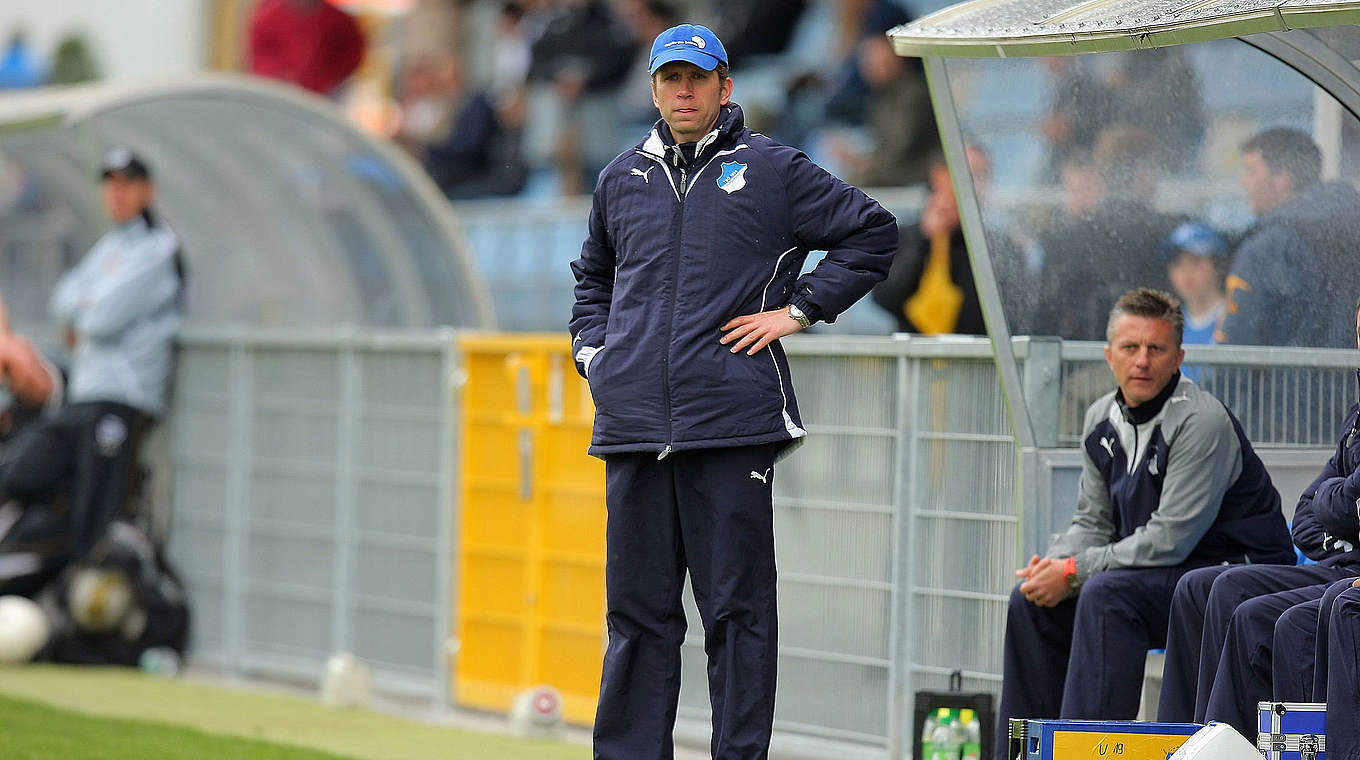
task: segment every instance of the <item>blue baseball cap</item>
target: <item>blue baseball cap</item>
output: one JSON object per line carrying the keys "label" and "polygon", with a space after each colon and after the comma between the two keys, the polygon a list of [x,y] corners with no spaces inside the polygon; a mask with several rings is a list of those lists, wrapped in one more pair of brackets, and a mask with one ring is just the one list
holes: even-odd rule
{"label": "blue baseball cap", "polygon": [[1208,225],[1201,222],[1185,222],[1174,228],[1163,245],[1163,254],[1168,258],[1173,258],[1181,252],[1188,252],[1200,257],[1207,258],[1227,253],[1227,245],[1223,238]]}
{"label": "blue baseball cap", "polygon": [[690,24],[680,24],[666,30],[657,36],[651,48],[649,59],[649,74],[654,74],[661,66],[673,61],[687,61],[705,70],[714,70],[719,63],[728,64],[728,58],[722,43],[714,33],[705,26]]}

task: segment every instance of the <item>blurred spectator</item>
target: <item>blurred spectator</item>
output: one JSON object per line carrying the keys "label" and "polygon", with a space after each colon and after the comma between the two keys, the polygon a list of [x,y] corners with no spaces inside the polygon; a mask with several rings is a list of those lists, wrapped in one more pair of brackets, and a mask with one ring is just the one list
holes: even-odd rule
{"label": "blurred spectator", "polygon": [[754,56],[779,54],[786,50],[807,4],[806,0],[726,0],[716,5],[717,19],[713,29],[726,41],[725,45],[732,68],[739,69]]}
{"label": "blurred spectator", "polygon": [[471,90],[467,85],[464,67],[457,58],[448,54],[432,54],[409,64],[403,73],[402,92],[402,123],[399,140],[424,166],[438,186],[451,198],[459,199],[514,194],[523,187],[527,173],[520,155],[520,133],[523,121],[523,90],[513,89],[496,99],[491,92]]}
{"label": "blurred spectator", "polygon": [[[674,7],[670,3],[659,0],[622,0],[618,5],[620,18],[630,31],[637,46],[633,61],[627,70],[631,72],[643,72],[647,71],[650,46],[661,32],[681,22]],[[642,87],[625,86],[620,88],[616,102],[623,133],[630,134],[645,132],[647,127],[657,121],[658,112],[651,98],[650,89]]]}
{"label": "blurred spectator", "polygon": [[82,35],[72,34],[63,38],[58,45],[46,83],[50,85],[63,85],[93,81],[99,78],[99,69],[89,50],[89,46]]}
{"label": "blurred spectator", "polygon": [[[898,332],[933,334],[951,333],[985,335],[986,330],[963,234],[952,180],[943,158],[937,154],[929,166],[930,192],[919,222],[901,227],[900,244],[886,279],[873,289],[872,296],[875,302],[895,317]],[[975,184],[985,185],[990,168],[988,158],[981,149],[970,145],[966,151]]]}
{"label": "blurred spectator", "polygon": [[546,7],[537,10],[530,26],[541,29],[531,43],[532,56],[529,70],[535,137],[531,145],[531,161],[556,165],[564,194],[579,194],[593,187],[596,173],[617,153],[619,134],[613,100],[628,71],[638,45],[604,0],[548,0]]}
{"label": "blurred spectator", "polygon": [[0,89],[16,89],[37,87],[43,83],[44,77],[41,64],[35,57],[29,47],[23,32],[16,32],[11,36],[8,46],[0,63]]}
{"label": "blurred spectator", "polygon": [[1074,56],[1051,57],[1041,60],[1050,80],[1051,101],[1039,128],[1048,142],[1047,175],[1051,181],[1057,181],[1062,167],[1070,157],[1093,151],[1096,138],[1112,124],[1127,124],[1158,136],[1159,163],[1176,171],[1192,168],[1206,124],[1197,76],[1183,50],[1164,48],[1103,56],[1093,59]]}
{"label": "blurred spectator", "polygon": [[831,73],[829,98],[825,104],[824,118],[850,124],[863,124],[866,118],[866,102],[868,86],[862,75],[858,57],[861,44],[867,37],[883,35],[891,28],[907,22],[910,18],[903,9],[892,0],[837,0],[839,14],[838,35],[840,39],[831,58],[818,68]]}
{"label": "blurred spectator", "polygon": [[512,91],[495,103],[488,92],[466,92],[461,75],[457,78],[459,97],[447,139],[429,144],[426,154],[426,166],[431,175],[448,197],[455,199],[510,195],[519,192],[524,186],[528,172],[523,162],[520,149],[523,120],[523,92]]}
{"label": "blurred spectator", "polygon": [[[789,143],[807,147],[833,171],[843,175],[856,184],[875,186],[927,183],[930,157],[939,151],[938,133],[920,60],[896,56],[885,32],[910,19],[904,10],[892,0],[837,0],[839,41],[825,46],[826,60],[818,62],[815,69],[787,79],[787,95],[779,120],[771,130]],[[843,58],[840,54],[842,44],[849,48]]]}
{"label": "blurred spectator", "polygon": [[931,156],[940,150],[939,136],[921,62],[896,55],[887,36],[872,34],[861,41],[858,59],[859,71],[867,87],[867,124],[872,142],[871,150],[861,153],[847,153],[844,158],[850,183],[862,186],[882,186],[916,184],[926,181]]}
{"label": "blurred spectator", "polygon": [[492,67],[490,79],[490,92],[497,97],[516,96],[522,93],[531,63],[531,50],[524,31],[524,7],[515,2],[508,2],[503,5],[498,20],[492,54]]}
{"label": "blurred spectator", "polygon": [[356,71],[364,55],[365,41],[359,26],[352,16],[322,0],[260,0],[251,19],[249,34],[250,71],[256,75],[293,83],[321,95],[329,96]]}
{"label": "blurred spectator", "polygon": [[1218,343],[1288,346],[1346,347],[1354,338],[1351,324],[1341,316],[1353,311],[1354,281],[1346,276],[1360,259],[1360,194],[1345,181],[1321,181],[1321,153],[1309,135],[1294,129],[1272,128],[1255,135],[1242,145],[1240,181],[1256,220],[1236,250],[1226,285],[1228,306]]}
{"label": "blurred spectator", "polygon": [[401,118],[396,140],[422,161],[428,144],[447,138],[450,131],[454,107],[461,88],[461,67],[456,57],[447,51],[426,53],[409,61],[402,70],[398,91]]}
{"label": "blurred spectator", "polygon": [[[1108,109],[1110,122],[1132,125],[1158,136],[1161,165],[1173,173],[1192,170],[1195,166],[1205,127],[1203,100],[1195,70],[1182,47],[1135,51],[1118,55],[1118,64],[1110,69],[1107,78],[1109,92]],[[1089,112],[1082,113],[1089,119]]]}
{"label": "blurred spectator", "polygon": [[1050,181],[1059,179],[1064,166],[1074,158],[1089,157],[1096,137],[1109,121],[1109,89],[1093,74],[1089,63],[1085,58],[1074,56],[1042,58],[1042,65],[1049,78],[1050,101],[1047,113],[1040,122],[1040,129],[1048,144],[1047,170]]}
{"label": "blurred spectator", "polygon": [[1175,228],[1166,242],[1165,247],[1169,279],[1173,289],[1181,301],[1185,319],[1182,344],[1201,345],[1215,343],[1214,336],[1225,313],[1223,282],[1227,261],[1227,245],[1223,238],[1209,226],[1201,222],[1185,222]]}
{"label": "blurred spectator", "polygon": [[1093,151],[1093,163],[1101,188],[1100,200],[1087,212],[1063,218],[1039,238],[1044,252],[1045,286],[1044,311],[1035,316],[1034,328],[1040,332],[1056,334],[1066,339],[1104,340],[1108,306],[1124,292],[1134,287],[1167,288],[1166,268],[1158,254],[1171,231],[1183,218],[1161,213],[1152,206],[1160,176],[1160,143],[1150,132],[1126,125],[1111,125],[1097,138]]}
{"label": "blurred spectator", "polygon": [[1103,183],[1094,165],[1089,151],[1076,151],[1068,154],[1061,163],[1059,176],[1063,191],[1063,213],[1070,218],[1078,218],[1089,214],[1098,204],[1104,192]]}
{"label": "blurred spectator", "polygon": [[410,61],[419,60],[432,55],[447,55],[459,50],[462,41],[468,0],[415,0],[402,28],[400,39],[400,59],[404,67]]}

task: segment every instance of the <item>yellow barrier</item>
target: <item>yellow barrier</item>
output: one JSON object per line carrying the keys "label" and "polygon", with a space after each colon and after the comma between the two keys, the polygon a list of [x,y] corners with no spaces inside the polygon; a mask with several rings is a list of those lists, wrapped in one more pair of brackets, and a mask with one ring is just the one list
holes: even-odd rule
{"label": "yellow barrier", "polygon": [[490,335],[463,337],[459,343],[467,374],[462,407],[462,500],[459,563],[458,655],[454,677],[457,703],[469,707],[507,712],[518,692],[538,684],[553,685],[563,694],[564,718],[575,723],[593,723],[605,637],[604,622],[604,469],[602,461],[586,455],[594,412],[587,384],[574,371],[568,337],[555,335]]}

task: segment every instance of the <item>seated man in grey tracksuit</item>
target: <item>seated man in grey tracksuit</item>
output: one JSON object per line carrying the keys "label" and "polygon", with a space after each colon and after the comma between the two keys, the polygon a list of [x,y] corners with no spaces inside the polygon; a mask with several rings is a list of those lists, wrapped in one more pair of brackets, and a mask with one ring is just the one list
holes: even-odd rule
{"label": "seated man in grey tracksuit", "polygon": [[72,354],[64,406],[33,424],[6,446],[0,459],[0,501],[49,502],[64,489],[70,503],[66,522],[70,559],[84,556],[122,508],[136,463],[140,438],[152,420],[164,411],[173,365],[173,351],[184,313],[184,277],[178,237],[149,210],[156,191],[146,164],[128,149],[118,148],[106,155],[101,170],[103,202],[114,226],[58,284],[50,300],[51,315],[64,332]]}
{"label": "seated man in grey tracksuit", "polygon": [[1045,558],[1035,557],[1016,573],[1023,581],[1011,594],[1006,626],[996,760],[1007,760],[1007,718],[1133,719],[1137,713],[1146,651],[1164,645],[1173,590],[1181,577],[1196,568],[1224,563],[1281,563],[1294,558],[1277,491],[1237,420],[1217,399],[1180,374],[1183,315],[1176,299],[1159,291],[1140,289],[1121,296],[1108,318],[1106,358],[1119,387],[1095,402],[1086,413],[1082,446],[1084,461],[1076,513],[1069,528],[1054,541]]}

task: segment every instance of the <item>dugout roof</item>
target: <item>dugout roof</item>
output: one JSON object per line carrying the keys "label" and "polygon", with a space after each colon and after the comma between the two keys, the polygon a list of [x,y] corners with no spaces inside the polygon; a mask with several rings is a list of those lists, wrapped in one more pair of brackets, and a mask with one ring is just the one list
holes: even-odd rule
{"label": "dugout roof", "polygon": [[971,0],[941,10],[890,32],[897,53],[908,56],[989,57],[1047,56],[1143,49],[1262,33],[1360,23],[1360,3],[1321,0],[1105,0]]}
{"label": "dugout roof", "polygon": [[97,84],[0,96],[0,285],[19,325],[43,323],[47,296],[59,275],[77,261],[107,226],[100,202],[97,167],[104,152],[114,145],[128,145],[150,163],[159,187],[155,207],[181,236],[190,273],[191,323],[330,328],[336,325],[403,327],[492,325],[489,297],[459,223],[445,199],[406,154],[357,130],[328,102],[297,89],[236,75],[206,75],[152,84]]}

